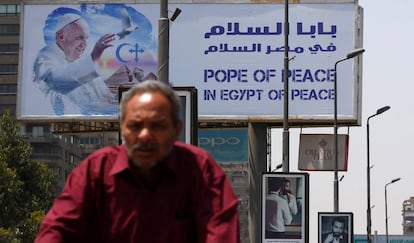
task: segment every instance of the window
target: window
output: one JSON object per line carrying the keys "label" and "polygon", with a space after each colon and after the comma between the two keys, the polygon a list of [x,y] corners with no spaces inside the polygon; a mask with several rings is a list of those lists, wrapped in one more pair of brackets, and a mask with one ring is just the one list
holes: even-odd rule
{"label": "window", "polygon": [[14,104],[0,104],[0,114],[1,116],[4,115],[5,111],[7,110],[9,111],[11,115],[15,115],[16,113],[16,105]]}
{"label": "window", "polygon": [[44,136],[44,131],[43,127],[39,126],[35,126],[37,127],[33,127],[32,130],[32,136],[35,137],[40,137]]}
{"label": "window", "polygon": [[0,53],[18,53],[19,49],[19,45],[17,44],[0,44]]}
{"label": "window", "polygon": [[19,24],[0,24],[0,35],[18,35],[20,30]]}
{"label": "window", "polygon": [[52,169],[56,174],[57,175],[60,177],[61,175],[61,168],[59,167],[53,167]]}
{"label": "window", "polygon": [[16,95],[17,91],[17,84],[0,84],[0,96],[3,96]]}
{"label": "window", "polygon": [[0,16],[16,16],[20,15],[20,5],[18,4],[0,4]]}
{"label": "window", "polygon": [[77,137],[78,136],[70,136],[68,137],[64,137],[65,144],[66,143],[73,144],[77,144],[79,140]]}
{"label": "window", "polygon": [[103,142],[102,141],[101,137],[84,137],[80,138],[80,144],[87,145],[99,145]]}
{"label": "window", "polygon": [[17,74],[18,68],[18,64],[0,64],[0,75],[4,75]]}

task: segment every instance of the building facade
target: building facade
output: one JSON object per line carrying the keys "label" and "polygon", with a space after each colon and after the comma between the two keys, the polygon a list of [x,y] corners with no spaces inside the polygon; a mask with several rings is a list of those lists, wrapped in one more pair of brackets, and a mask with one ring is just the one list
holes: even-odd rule
{"label": "building facade", "polygon": [[404,201],[402,205],[402,213],[403,221],[402,225],[403,229],[403,234],[406,236],[414,236],[414,197],[410,197],[410,198]]}

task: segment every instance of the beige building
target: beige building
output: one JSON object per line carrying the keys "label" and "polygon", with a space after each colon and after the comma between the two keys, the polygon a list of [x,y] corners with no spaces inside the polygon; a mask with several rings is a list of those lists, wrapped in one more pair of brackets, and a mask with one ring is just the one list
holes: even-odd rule
{"label": "beige building", "polygon": [[403,205],[402,213],[403,221],[402,225],[403,229],[403,235],[408,236],[414,236],[414,197],[410,197],[410,198],[404,201],[402,207]]}

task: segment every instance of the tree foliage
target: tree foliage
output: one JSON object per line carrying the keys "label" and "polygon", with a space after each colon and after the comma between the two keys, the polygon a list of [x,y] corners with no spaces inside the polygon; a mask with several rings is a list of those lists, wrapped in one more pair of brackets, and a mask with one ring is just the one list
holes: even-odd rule
{"label": "tree foliage", "polygon": [[25,141],[23,136],[20,132],[16,119],[6,111],[0,122],[0,222],[0,242],[33,242],[36,233],[40,222],[51,205],[54,198],[54,185],[56,181],[56,175],[45,164],[32,161],[31,157],[32,153],[31,145]]}

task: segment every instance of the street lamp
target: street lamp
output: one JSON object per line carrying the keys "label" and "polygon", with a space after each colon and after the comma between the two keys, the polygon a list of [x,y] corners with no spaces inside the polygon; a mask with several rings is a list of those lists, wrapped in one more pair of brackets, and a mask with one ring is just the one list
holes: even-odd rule
{"label": "street lamp", "polygon": [[284,166],[283,165],[282,163],[280,164],[278,164],[275,169],[272,170],[272,172],[276,171]]}
{"label": "street lamp", "polygon": [[384,106],[376,111],[376,113],[372,115],[367,118],[367,127],[366,125],[367,131],[367,243],[371,243],[371,211],[370,192],[370,172],[371,168],[370,161],[370,146],[369,125],[369,120],[374,117],[385,112],[386,111],[390,109],[390,106]]}
{"label": "street lamp", "polygon": [[158,23],[158,80],[163,81],[161,82],[169,83],[169,37],[170,31],[169,24],[175,20],[181,12],[182,9],[176,8],[171,18],[168,18],[168,0],[160,0],[160,17]]}
{"label": "street lamp", "polygon": [[366,50],[362,48],[358,48],[348,53],[345,58],[339,60],[335,63],[334,68],[334,94],[335,92],[334,101],[334,155],[335,162],[334,173],[334,212],[338,212],[339,207],[338,204],[339,200],[339,195],[338,190],[339,192],[338,171],[338,125],[337,112],[338,114],[337,107],[337,98],[338,94],[337,89],[337,65],[341,62],[355,57],[361,54]]}
{"label": "street lamp", "polygon": [[283,164],[283,172],[289,172],[289,114],[289,81],[288,77],[289,63],[289,33],[289,0],[285,0],[284,5],[285,10],[284,29],[284,74],[285,72],[284,79],[284,103],[283,126]]}
{"label": "street lamp", "polygon": [[388,220],[387,203],[387,186],[400,180],[402,178],[397,178],[395,179],[394,179],[390,182],[385,185],[385,218],[386,222],[385,220],[386,228],[386,243],[390,242],[388,240]]}

